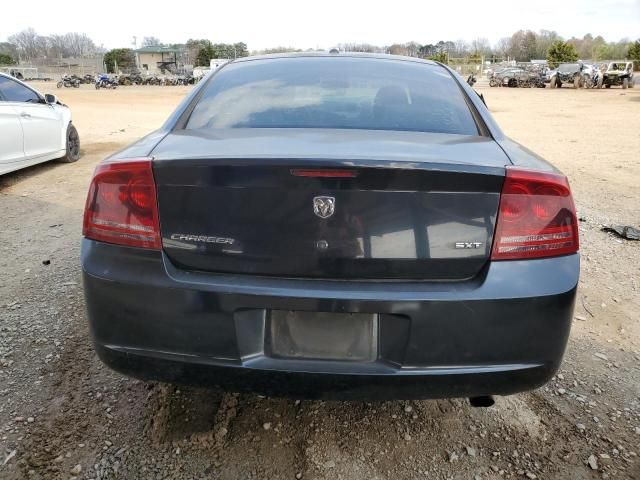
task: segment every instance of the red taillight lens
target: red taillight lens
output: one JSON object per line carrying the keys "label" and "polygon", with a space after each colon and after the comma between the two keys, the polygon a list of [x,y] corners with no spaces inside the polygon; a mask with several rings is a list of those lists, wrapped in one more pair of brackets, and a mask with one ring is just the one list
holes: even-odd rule
{"label": "red taillight lens", "polygon": [[160,232],[156,196],[156,189],[152,169],[151,160],[146,158],[127,161],[100,164],[96,169],[90,187],[84,212],[83,235],[87,238],[117,244],[152,249],[161,249]]}
{"label": "red taillight lens", "polygon": [[577,219],[569,185],[566,177],[556,174],[531,171],[508,167],[501,195],[492,254],[492,260],[523,259],[563,255],[577,252],[579,248]]}

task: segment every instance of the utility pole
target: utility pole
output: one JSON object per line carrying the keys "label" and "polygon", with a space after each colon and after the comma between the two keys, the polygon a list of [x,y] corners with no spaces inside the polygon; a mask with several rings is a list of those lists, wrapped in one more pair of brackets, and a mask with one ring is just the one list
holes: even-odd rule
{"label": "utility pole", "polygon": [[[139,70],[140,70],[140,68],[139,57],[137,53],[135,54],[136,64],[136,69]],[[133,42],[134,50],[138,49],[137,48],[137,36],[134,35],[133,38]]]}

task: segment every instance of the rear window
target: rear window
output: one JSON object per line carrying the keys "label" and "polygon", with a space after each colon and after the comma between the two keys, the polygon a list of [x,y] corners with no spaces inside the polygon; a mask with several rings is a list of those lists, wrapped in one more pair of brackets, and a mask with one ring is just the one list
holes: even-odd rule
{"label": "rear window", "polygon": [[307,128],[352,129],[409,131],[478,135],[478,129],[460,88],[447,71],[439,66],[406,61],[379,59],[316,57],[262,59],[227,65],[212,78],[194,109],[187,124],[186,129],[263,128]]}
{"label": "rear window", "polygon": [[610,70],[621,70],[621,71],[626,69],[626,64],[624,63],[612,63],[610,67]]}

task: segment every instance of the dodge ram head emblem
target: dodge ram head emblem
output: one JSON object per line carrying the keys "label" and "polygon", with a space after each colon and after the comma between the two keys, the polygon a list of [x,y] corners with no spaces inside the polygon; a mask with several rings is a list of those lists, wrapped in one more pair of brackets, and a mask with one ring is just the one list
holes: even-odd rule
{"label": "dodge ram head emblem", "polygon": [[327,196],[318,196],[313,198],[313,204],[314,212],[318,217],[323,218],[327,218],[333,215],[335,208],[335,198]]}

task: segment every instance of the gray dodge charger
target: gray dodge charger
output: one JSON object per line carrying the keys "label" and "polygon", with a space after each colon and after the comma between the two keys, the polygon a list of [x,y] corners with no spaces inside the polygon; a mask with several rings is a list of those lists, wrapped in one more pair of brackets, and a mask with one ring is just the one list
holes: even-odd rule
{"label": "gray dodge charger", "polygon": [[82,264],[88,316],[97,354],[110,368],[138,378],[305,398],[382,399],[469,397],[473,405],[490,405],[492,395],[505,395],[540,387],[557,371],[568,339],[579,274],[579,240],[575,209],[567,178],[540,157],[504,136],[480,98],[454,71],[443,65],[413,58],[339,53],[250,57],[230,62],[200,82],[160,129],[98,164],[89,189],[83,223]]}

